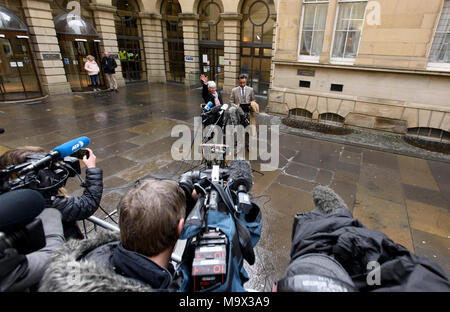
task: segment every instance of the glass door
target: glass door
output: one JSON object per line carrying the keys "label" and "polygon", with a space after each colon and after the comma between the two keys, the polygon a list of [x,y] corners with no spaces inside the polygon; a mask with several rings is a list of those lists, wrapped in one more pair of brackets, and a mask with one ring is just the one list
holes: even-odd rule
{"label": "glass door", "polygon": [[0,99],[5,101],[10,100],[18,100],[43,96],[42,92],[34,64],[32,59],[27,36],[22,36],[25,38],[16,38],[21,36],[11,36],[8,38],[0,38]]}
{"label": "glass door", "polygon": [[224,48],[215,48],[200,46],[200,72],[206,76],[211,80],[215,81],[219,89],[223,89],[224,75]]}
{"label": "glass door", "polygon": [[[59,40],[62,57],[67,79],[71,86],[72,91],[92,91],[91,81],[87,72],[85,71],[84,66],[87,60],[87,55],[93,55],[100,69],[101,69],[99,49],[98,42],[90,41],[83,39],[70,38],[66,37]],[[99,83],[100,87],[104,86],[104,79],[101,71],[100,70],[99,79]]]}

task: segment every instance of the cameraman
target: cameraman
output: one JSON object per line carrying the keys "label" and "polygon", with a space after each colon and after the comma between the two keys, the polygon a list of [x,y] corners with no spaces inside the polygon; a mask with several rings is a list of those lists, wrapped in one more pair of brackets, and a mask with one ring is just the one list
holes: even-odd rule
{"label": "cameraman", "polygon": [[[174,183],[162,181],[155,181],[144,183],[126,194],[118,204],[120,234],[111,232],[99,232],[95,238],[79,241],[71,240],[61,249],[49,266],[40,285],[40,291],[79,291],[83,292],[94,291],[110,292],[115,291],[176,291],[179,287],[174,278],[174,268],[170,261],[171,255],[183,228],[186,212],[186,199],[184,191]],[[77,279],[71,281],[72,276]]]}
{"label": "cameraman", "polygon": [[[291,259],[284,278],[276,284],[277,291],[309,291],[313,292],[322,291],[450,291],[450,284],[445,274],[439,266],[426,258],[415,255],[401,245],[395,243],[384,234],[378,231],[368,229],[354,218],[345,203],[334,191],[327,187],[319,186],[313,190],[313,201],[317,208],[311,212],[297,214],[294,221],[291,252]],[[380,280],[374,281],[370,280],[374,274],[378,274]],[[379,265],[375,269],[370,263]]]}
{"label": "cameraman", "polygon": [[[3,250],[0,256],[0,292],[10,292],[19,291],[36,290],[38,284],[43,275],[53,253],[65,242],[61,220],[61,212],[53,208],[48,208],[43,210],[37,218],[41,219],[45,238],[45,247],[25,255],[19,254],[17,250],[10,248]],[[22,190],[18,191],[12,191],[20,193],[13,194],[21,197],[25,196],[29,196],[29,199],[34,201],[34,197],[30,196],[28,192],[34,192],[30,190]],[[35,192],[41,198],[41,207],[44,207],[44,199],[39,193]],[[17,207],[17,209],[25,209],[29,207]],[[24,198],[19,198],[16,200],[20,202]]]}
{"label": "cameraman", "polygon": [[[87,168],[83,194],[81,196],[69,197],[64,188],[59,188],[56,194],[49,195],[46,206],[54,208],[60,211],[62,215],[64,234],[67,239],[71,238],[82,239],[83,235],[75,222],[92,216],[98,208],[102,197],[103,189],[103,173],[101,168],[96,168],[96,157],[90,148],[85,148],[89,152],[89,156],[84,156],[82,161]],[[18,165],[27,162],[29,157],[36,154],[45,154],[44,148],[31,146],[26,146],[10,150],[4,153],[0,158],[0,170],[12,165]],[[45,174],[41,180],[46,180]],[[50,172],[41,170],[41,172]]]}

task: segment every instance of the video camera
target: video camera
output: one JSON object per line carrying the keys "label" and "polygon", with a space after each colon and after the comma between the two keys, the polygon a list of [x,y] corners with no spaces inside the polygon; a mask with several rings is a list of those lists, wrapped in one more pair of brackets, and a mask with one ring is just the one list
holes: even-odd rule
{"label": "video camera", "polygon": [[[213,290],[228,291],[245,291],[242,285],[246,281],[241,279],[239,273],[243,268],[243,258],[250,264],[254,264],[255,258],[253,248],[259,239],[261,227],[261,216],[259,207],[251,202],[249,192],[253,184],[253,178],[250,164],[243,160],[231,161],[229,168],[220,168],[217,164],[204,171],[190,171],[181,176],[179,182],[188,181],[192,182],[195,190],[199,197],[194,207],[186,219],[181,239],[188,239],[182,258],[181,268],[188,279],[182,287],[182,291],[209,291]],[[253,223],[253,227],[247,226]]]}
{"label": "video camera", "polygon": [[0,171],[0,194],[19,189],[27,188],[38,191],[47,199],[57,195],[58,189],[65,186],[67,179],[81,173],[79,161],[79,157],[71,157],[71,155],[75,156],[77,152],[80,153],[82,148],[88,145],[91,141],[86,137],[80,137],[57,147],[48,154],[33,154],[28,156],[26,162],[21,164],[8,166]]}

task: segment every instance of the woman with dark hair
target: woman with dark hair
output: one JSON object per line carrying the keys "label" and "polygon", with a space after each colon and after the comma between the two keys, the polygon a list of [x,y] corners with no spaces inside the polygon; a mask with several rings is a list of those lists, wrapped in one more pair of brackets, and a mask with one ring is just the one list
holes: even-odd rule
{"label": "woman with dark hair", "polygon": [[[101,168],[96,168],[96,157],[90,149],[86,148],[89,152],[89,156],[84,156],[82,160],[83,164],[87,167],[86,172],[86,180],[84,184],[84,190],[82,196],[69,197],[65,189],[61,187],[56,195],[46,199],[46,206],[49,208],[55,208],[61,212],[63,221],[64,235],[67,239],[71,238],[82,239],[83,235],[77,225],[75,221],[83,220],[93,215],[98,208],[102,197],[103,189],[103,174]],[[0,158],[0,170],[12,165],[18,165],[27,162],[29,156],[36,154],[45,154],[45,150],[40,147],[30,146],[26,146],[10,150],[4,153]],[[12,178],[16,178],[14,175]]]}

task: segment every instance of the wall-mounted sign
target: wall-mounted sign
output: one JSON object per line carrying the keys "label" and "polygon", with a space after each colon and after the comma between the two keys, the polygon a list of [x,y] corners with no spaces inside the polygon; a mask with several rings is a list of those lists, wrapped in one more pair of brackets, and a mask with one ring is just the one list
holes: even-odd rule
{"label": "wall-mounted sign", "polygon": [[46,54],[46,53],[44,54],[43,52],[42,56],[44,60],[57,60],[61,59],[61,57],[59,53],[51,54]]}
{"label": "wall-mounted sign", "polygon": [[185,60],[187,62],[194,62],[194,58],[192,57],[187,57],[186,55]]}
{"label": "wall-mounted sign", "polygon": [[315,70],[303,69],[298,69],[298,75],[302,76],[306,76],[313,77],[315,76]]}

